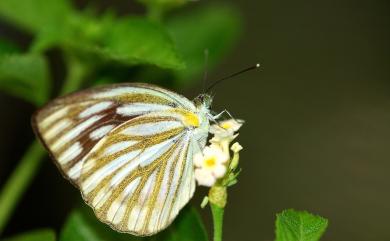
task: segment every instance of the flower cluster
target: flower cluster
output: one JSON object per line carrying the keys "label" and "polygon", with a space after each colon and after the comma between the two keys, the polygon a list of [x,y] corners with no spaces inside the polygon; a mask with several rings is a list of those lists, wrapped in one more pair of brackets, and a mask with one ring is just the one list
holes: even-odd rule
{"label": "flower cluster", "polygon": [[[197,153],[194,157],[195,173],[195,177],[199,185],[211,187],[218,182],[224,186],[229,186],[235,184],[238,173],[235,171],[238,165],[239,156],[238,154],[242,147],[238,142],[236,142],[230,146],[231,142],[239,135],[236,133],[244,122],[240,120],[229,119],[213,125],[210,128],[210,133],[214,135],[210,141],[210,145],[206,146],[202,152]],[[233,153],[233,157],[231,157],[231,150]]]}

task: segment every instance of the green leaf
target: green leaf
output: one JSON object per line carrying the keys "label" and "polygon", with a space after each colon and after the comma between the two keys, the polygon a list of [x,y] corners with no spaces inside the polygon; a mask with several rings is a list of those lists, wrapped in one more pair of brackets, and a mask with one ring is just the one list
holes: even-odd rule
{"label": "green leaf", "polygon": [[136,240],[130,235],[122,234],[112,230],[107,226],[99,222],[98,221],[89,210],[74,210],[70,215],[61,231],[59,241],[71,241],[75,240],[82,241],[95,241],[126,240],[126,237],[128,241]]}
{"label": "green leaf", "polygon": [[48,99],[50,87],[48,66],[46,60],[43,56],[32,54],[12,54],[10,55],[6,55],[0,56],[0,90],[19,97],[31,102],[39,106],[43,104]]}
{"label": "green leaf", "polygon": [[319,240],[322,235],[325,231],[328,224],[328,220],[319,216],[313,215],[305,211],[297,211],[290,209],[286,210],[279,214],[277,214],[276,225],[276,241],[315,241]]}
{"label": "green leaf", "polygon": [[56,22],[48,22],[44,28],[37,35],[32,44],[31,49],[34,52],[41,52],[53,47],[59,46],[60,47],[68,47],[71,45],[79,47],[79,49],[94,48],[99,44],[99,39],[105,36],[104,29],[114,24],[111,13],[98,17],[94,16],[90,10],[82,12],[74,13],[67,16],[67,20],[60,25]]}
{"label": "green leaf", "polygon": [[71,26],[69,21],[63,24],[58,24],[54,22],[48,23],[45,26],[45,28],[40,29],[37,33],[30,47],[29,51],[33,53],[42,53],[47,50],[54,47],[64,45],[65,41],[69,38],[71,38]]}
{"label": "green leaf", "polygon": [[0,2],[0,16],[11,23],[29,31],[33,32],[37,32],[43,28],[49,23],[58,22],[64,22],[70,13],[72,9],[70,4],[68,0],[2,0]]}
{"label": "green leaf", "polygon": [[150,241],[207,241],[208,239],[206,230],[203,224],[200,216],[196,209],[192,207],[187,207],[181,211],[180,215],[176,218],[175,222],[169,228],[158,235],[151,237]]}
{"label": "green leaf", "polygon": [[129,17],[117,21],[114,25],[108,27],[103,39],[101,48],[104,54],[109,58],[130,64],[152,64],[163,68],[180,69],[184,67],[184,63],[177,53],[176,48],[173,42],[162,26],[151,22],[139,17]]}
{"label": "green leaf", "polygon": [[198,214],[194,208],[185,208],[171,226],[166,230],[156,235],[149,237],[136,237],[132,235],[117,232],[111,229],[106,225],[98,221],[97,219],[90,210],[82,209],[78,209],[71,213],[62,230],[60,236],[60,241],[123,241],[180,241],[207,241],[207,238],[205,230]]}
{"label": "green leaf", "polygon": [[8,238],[0,240],[2,241],[55,241],[55,233],[53,230],[49,229],[42,229],[40,230],[36,230],[21,234]]}
{"label": "green leaf", "polygon": [[209,68],[214,66],[223,59],[236,43],[241,32],[241,17],[238,11],[233,7],[225,4],[221,5],[214,4],[204,7],[195,9],[186,13],[180,14],[168,19],[166,26],[176,44],[179,52],[183,57],[187,65],[186,69],[174,72],[178,82],[184,82],[199,76],[205,69],[205,63],[204,52],[207,48],[209,52]]}
{"label": "green leaf", "polygon": [[112,61],[127,65],[147,64],[169,69],[179,69],[184,68],[185,64],[177,52],[173,41],[163,27],[156,23],[152,22],[140,17],[114,18],[111,14],[106,14],[97,19],[97,17],[85,15],[74,15],[69,19],[68,23],[59,28],[57,26],[47,27],[45,31],[40,32],[32,47],[32,51],[40,52],[56,45],[69,49],[91,62],[101,61],[105,62]]}

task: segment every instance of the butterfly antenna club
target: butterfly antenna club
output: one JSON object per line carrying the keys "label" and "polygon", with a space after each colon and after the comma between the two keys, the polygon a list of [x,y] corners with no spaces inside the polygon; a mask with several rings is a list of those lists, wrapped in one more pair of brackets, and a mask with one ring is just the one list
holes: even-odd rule
{"label": "butterfly antenna club", "polygon": [[256,63],[256,64],[241,70],[230,75],[222,78],[213,82],[206,90],[206,94],[207,93],[218,84],[225,80],[232,78],[236,76],[252,70],[259,68],[261,66],[260,63]]}

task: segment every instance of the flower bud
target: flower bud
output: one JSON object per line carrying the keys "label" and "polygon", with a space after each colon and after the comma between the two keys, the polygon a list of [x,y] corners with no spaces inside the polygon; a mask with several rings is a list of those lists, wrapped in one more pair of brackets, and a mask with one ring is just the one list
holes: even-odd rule
{"label": "flower bud", "polygon": [[235,142],[231,147],[230,149],[235,153],[237,153],[243,149],[243,147],[237,142]]}

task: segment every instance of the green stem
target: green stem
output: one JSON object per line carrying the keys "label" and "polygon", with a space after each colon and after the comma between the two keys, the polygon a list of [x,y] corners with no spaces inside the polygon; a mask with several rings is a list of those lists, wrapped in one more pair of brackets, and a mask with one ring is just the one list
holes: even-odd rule
{"label": "green stem", "polygon": [[22,158],[20,162],[14,171],[13,171],[0,193],[0,235],[5,227],[20,198],[32,180],[40,166],[42,158],[45,154],[45,152],[41,145],[35,140],[28,149]]}
{"label": "green stem", "polygon": [[210,204],[210,205],[212,213],[214,230],[214,234],[213,241],[222,241],[223,225],[224,208],[222,208],[215,204],[211,203]]}
{"label": "green stem", "polygon": [[[3,231],[12,213],[18,204],[21,198],[34,177],[37,173],[42,162],[42,158],[46,152],[38,141],[34,141],[30,146],[9,178],[6,182],[0,193],[0,236]],[[61,95],[78,89],[81,85],[86,75],[91,70],[78,59],[70,55],[66,55],[66,58],[68,66],[68,75],[65,81],[62,89],[60,93]]]}
{"label": "green stem", "polygon": [[74,91],[80,88],[84,79],[89,72],[92,67],[87,65],[77,57],[65,51],[65,59],[67,63],[68,73],[63,86],[61,90],[60,95],[63,95]]}
{"label": "green stem", "polygon": [[214,241],[222,241],[223,225],[224,209],[226,205],[227,201],[227,188],[217,183],[217,184],[213,186],[210,188],[208,196],[210,204],[213,219],[214,233]]}

